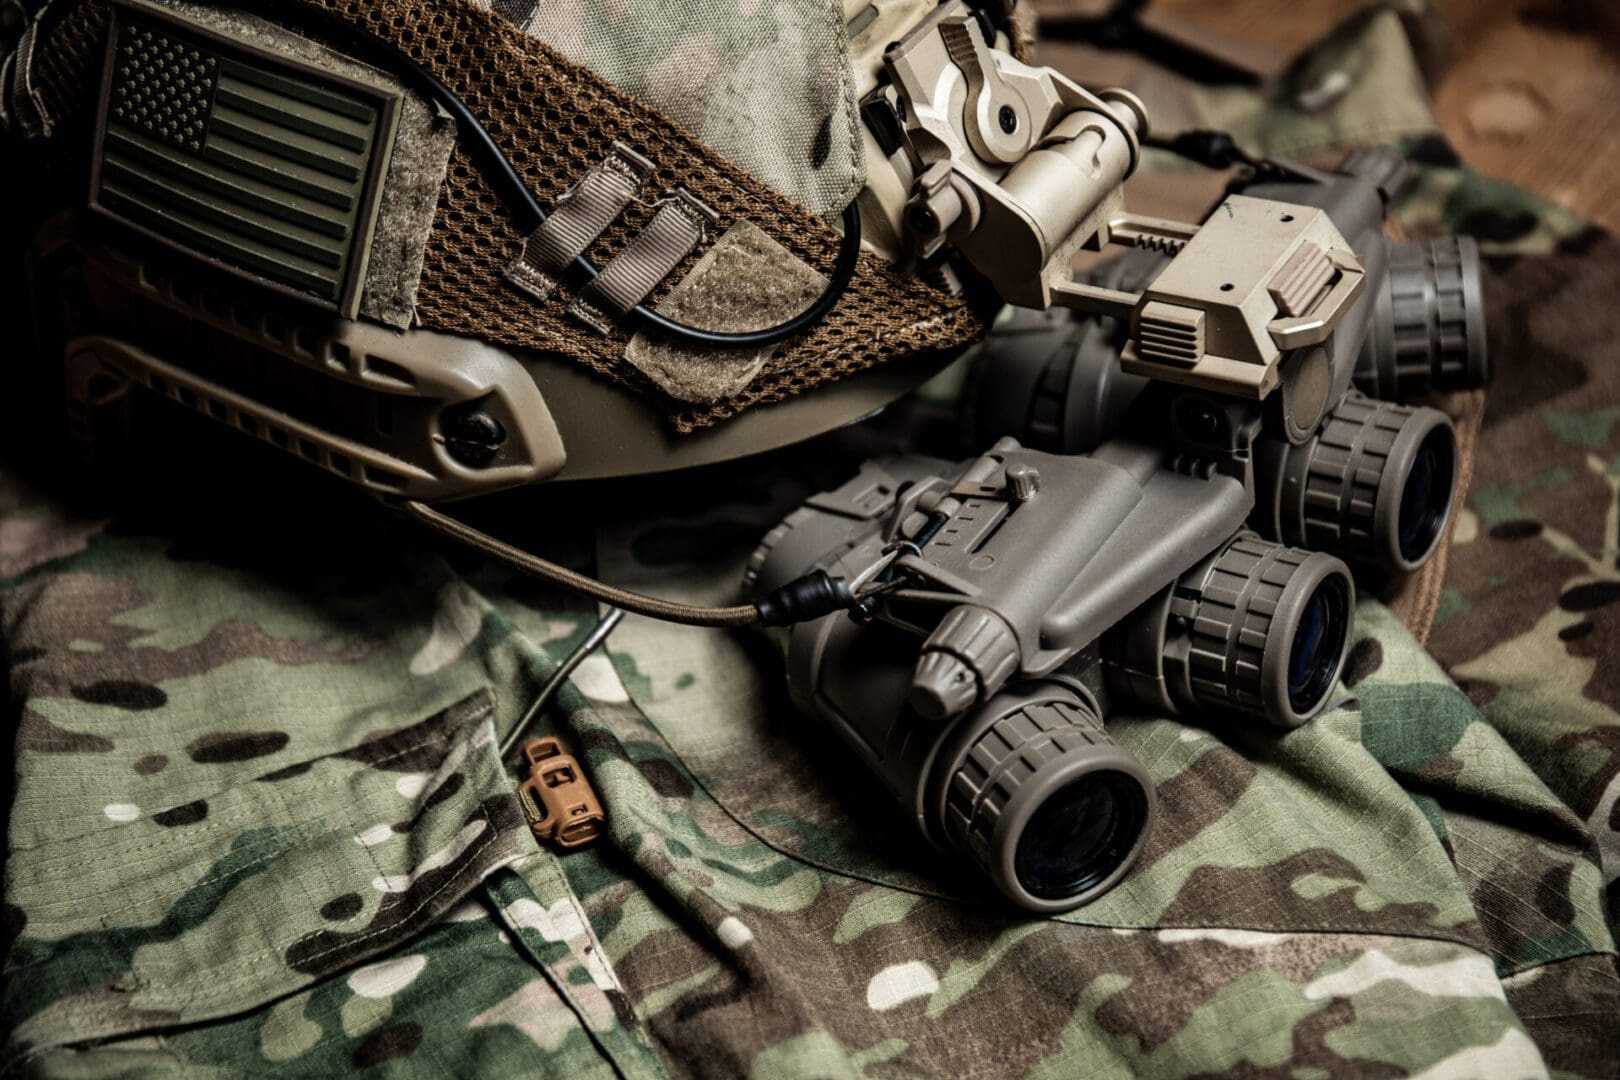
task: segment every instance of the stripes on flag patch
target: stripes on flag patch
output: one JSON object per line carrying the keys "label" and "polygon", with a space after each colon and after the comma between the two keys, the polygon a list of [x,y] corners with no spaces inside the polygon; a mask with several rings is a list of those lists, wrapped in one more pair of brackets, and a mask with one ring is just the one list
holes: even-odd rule
{"label": "stripes on flag patch", "polygon": [[399,95],[250,45],[146,3],[120,2],[110,32],[91,201],[94,208],[174,247],[270,286],[302,295],[351,318],[356,314],[375,212],[391,150]]}

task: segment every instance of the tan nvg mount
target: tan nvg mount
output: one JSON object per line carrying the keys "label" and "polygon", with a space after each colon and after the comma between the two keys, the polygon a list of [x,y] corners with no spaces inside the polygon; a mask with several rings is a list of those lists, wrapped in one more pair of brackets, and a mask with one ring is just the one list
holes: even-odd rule
{"label": "tan nvg mount", "polygon": [[[1128,372],[1248,397],[1264,397],[1276,387],[1283,354],[1323,343],[1363,288],[1364,268],[1327,216],[1319,209],[1239,196],[1229,197],[1201,227],[1125,213],[1121,185],[1136,167],[1148,120],[1141,102],[1125,90],[1088,91],[1050,69],[1033,67],[991,47],[985,21],[959,0],[943,5],[883,55],[888,82],[868,95],[863,110],[893,168],[912,179],[902,221],[912,238],[915,258],[926,264],[948,242],[1013,305],[1043,309],[1058,306],[1129,320],[1132,334],[1121,363]],[[1152,249],[1174,256],[1169,266],[1140,294],[1072,280],[1074,253],[1112,243]]]}

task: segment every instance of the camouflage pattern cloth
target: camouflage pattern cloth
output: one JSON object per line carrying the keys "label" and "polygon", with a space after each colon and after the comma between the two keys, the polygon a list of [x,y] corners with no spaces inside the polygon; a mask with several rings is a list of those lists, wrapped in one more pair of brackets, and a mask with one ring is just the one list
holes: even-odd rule
{"label": "camouflage pattern cloth", "polygon": [[865,178],[844,6],[836,0],[622,0],[608,4],[594,0],[482,0],[522,29],[671,119],[766,183],[825,217],[834,217],[860,190]]}
{"label": "camouflage pattern cloth", "polygon": [[[17,448],[0,474],[0,653],[10,677],[17,782],[9,817],[1,1072],[53,1076],[328,1074],[373,1066],[398,1075],[721,1076],[1602,1077],[1620,1068],[1620,983],[1615,964],[1620,688],[1614,663],[1620,607],[1620,371],[1607,364],[1620,248],[1568,216],[1458,166],[1433,131],[1404,130],[1420,176],[1400,210],[1406,228],[1463,227],[1489,241],[1495,386],[1432,631],[1433,659],[1389,606],[1363,601],[1342,705],[1287,736],[1235,724],[1117,715],[1109,726],[1159,784],[1161,822],[1136,872],[1101,901],[1056,919],[1028,918],[924,846],[856,762],[788,706],[772,644],[759,634],[678,629],[631,617],[575,674],[534,732],[557,735],[584,761],[609,813],[599,844],[564,856],[534,843],[494,747],[597,614],[590,606],[428,541],[348,491],[249,446],[230,456],[204,422],[161,417],[135,475],[166,463],[186,478],[89,498]],[[508,536],[624,584],[707,600],[734,599],[743,560],[770,522],[870,454],[933,434],[927,394],[918,404],[767,461],[591,491],[516,493],[467,510]],[[1341,33],[1329,48],[1359,50],[1365,39]]]}

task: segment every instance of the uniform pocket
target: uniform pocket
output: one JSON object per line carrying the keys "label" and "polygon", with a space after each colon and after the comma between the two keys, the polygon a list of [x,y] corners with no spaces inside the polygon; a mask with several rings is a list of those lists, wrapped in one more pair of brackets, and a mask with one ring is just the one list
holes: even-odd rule
{"label": "uniform pocket", "polygon": [[14,852],[7,868],[7,897],[23,925],[5,970],[4,1017],[10,1036],[6,1065],[41,1049],[223,1017],[264,1004],[397,945],[434,921],[491,872],[532,850],[522,815],[495,751],[492,693],[483,689],[422,720],[112,829],[50,839]]}

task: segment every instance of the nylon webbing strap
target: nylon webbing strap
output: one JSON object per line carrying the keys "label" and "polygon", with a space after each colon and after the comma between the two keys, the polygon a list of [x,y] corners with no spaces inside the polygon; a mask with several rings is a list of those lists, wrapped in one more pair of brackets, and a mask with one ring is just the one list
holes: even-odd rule
{"label": "nylon webbing strap", "polygon": [[614,322],[639,303],[694,249],[717,219],[714,212],[682,188],[662,204],[649,223],[617,254],[613,257],[570,307],[570,312],[603,333],[609,333]]}
{"label": "nylon webbing strap", "polygon": [[508,266],[505,274],[512,283],[538,299],[545,300],[557,286],[560,274],[590,246],[637,195],[652,171],[651,162],[616,142],[612,151],[561,199],[542,225],[527,238],[520,253]]}
{"label": "nylon webbing strap", "polygon": [[28,138],[51,135],[53,124],[33,80],[34,54],[37,42],[37,30],[46,8],[42,9],[26,22],[15,48],[0,67],[0,126],[9,131],[14,125]]}

